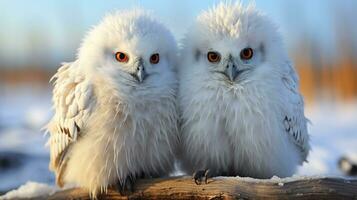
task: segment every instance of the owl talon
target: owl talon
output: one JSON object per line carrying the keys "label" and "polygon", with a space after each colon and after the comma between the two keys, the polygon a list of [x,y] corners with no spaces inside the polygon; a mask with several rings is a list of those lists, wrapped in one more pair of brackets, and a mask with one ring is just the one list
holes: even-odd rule
{"label": "owl talon", "polygon": [[210,176],[209,177],[210,173],[209,175],[209,169],[205,169],[207,170],[200,170],[196,171],[193,175],[194,183],[195,181],[196,185],[201,185],[201,184],[204,178],[205,184],[208,184],[208,179]]}
{"label": "owl talon", "polygon": [[134,181],[132,177],[128,176],[125,180],[124,183],[121,183],[119,180],[118,183],[116,185],[116,191],[120,193],[121,196],[124,196],[134,192]]}

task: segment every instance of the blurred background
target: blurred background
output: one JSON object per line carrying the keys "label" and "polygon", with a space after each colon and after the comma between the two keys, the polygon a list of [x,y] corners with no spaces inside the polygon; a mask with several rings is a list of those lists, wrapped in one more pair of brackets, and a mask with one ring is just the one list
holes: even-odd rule
{"label": "blurred background", "polygon": [[[51,86],[48,82],[62,61],[73,61],[81,41],[86,31],[99,22],[105,13],[119,9],[141,7],[149,9],[172,30],[178,41],[183,37],[188,26],[201,11],[214,5],[217,1],[213,0],[191,1],[187,0],[173,1],[157,0],[159,1],[137,0],[128,1],[110,0],[103,1],[65,0],[60,1],[48,0],[27,1],[23,0],[0,0],[0,168],[0,193],[17,187],[30,180],[53,184],[54,176],[48,170],[48,149],[44,146],[47,140],[41,129],[51,117]],[[255,0],[257,7],[265,12],[279,25],[291,57],[300,75],[301,89],[306,101],[306,115],[312,122],[309,127],[313,148],[307,163],[298,170],[297,175],[321,175],[344,176],[337,167],[338,159],[345,154],[351,159],[357,159],[357,30],[356,21],[357,0],[317,0],[313,1],[289,0],[277,0],[271,1]]]}

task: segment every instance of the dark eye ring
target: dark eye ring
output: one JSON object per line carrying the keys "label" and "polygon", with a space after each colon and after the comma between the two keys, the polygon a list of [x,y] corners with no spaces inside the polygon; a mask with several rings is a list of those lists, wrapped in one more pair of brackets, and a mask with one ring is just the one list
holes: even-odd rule
{"label": "dark eye ring", "polygon": [[240,58],[243,60],[250,60],[253,56],[253,49],[251,48],[245,48],[241,50],[240,54]]}
{"label": "dark eye ring", "polygon": [[150,59],[150,63],[155,64],[159,63],[160,57],[158,53],[151,55]]}
{"label": "dark eye ring", "polygon": [[116,60],[119,62],[125,63],[129,61],[129,59],[128,55],[122,52],[117,52],[115,55]]}
{"label": "dark eye ring", "polygon": [[219,53],[217,52],[208,52],[207,54],[207,58],[209,62],[214,63],[218,63],[220,61],[221,57]]}

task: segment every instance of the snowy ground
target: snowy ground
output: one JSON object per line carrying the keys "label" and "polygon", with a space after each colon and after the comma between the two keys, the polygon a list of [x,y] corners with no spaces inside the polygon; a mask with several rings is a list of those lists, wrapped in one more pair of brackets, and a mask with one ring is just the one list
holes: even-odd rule
{"label": "snowy ground", "polygon": [[14,91],[10,88],[0,88],[0,181],[0,192],[16,188],[28,181],[34,181],[48,183],[54,183],[54,178],[53,174],[49,172],[48,168],[49,156],[48,150],[44,146],[46,140],[41,129],[44,126],[50,115],[51,99],[49,92],[39,88],[35,89],[27,87],[22,88],[18,88]]}
{"label": "snowy ground", "polygon": [[357,101],[343,104],[339,103],[330,103],[322,102],[315,106],[306,109],[306,114],[312,123],[309,127],[311,138],[311,142],[312,150],[308,158],[309,162],[304,164],[298,171],[298,175],[326,175],[341,176],[343,175],[339,169],[337,164],[338,160],[341,156],[346,156],[353,160],[357,160]]}
{"label": "snowy ground", "polygon": [[[46,139],[40,129],[44,126],[51,114],[50,108],[51,104],[51,98],[48,90],[32,89],[26,87],[22,88],[16,88],[15,92],[10,89],[0,88],[0,191],[7,191],[16,188],[30,181],[32,181],[54,185],[54,177],[52,173],[48,171],[48,149],[44,147]],[[310,176],[314,175],[343,176],[337,166],[337,162],[340,157],[344,155],[348,155],[357,159],[357,101],[349,103],[330,103],[322,102],[306,109],[306,115],[313,122],[310,127],[312,150],[308,159],[309,163],[304,164],[297,172],[298,175],[306,175]],[[30,188],[35,186],[46,187],[29,182]],[[54,188],[46,188],[51,191]]]}

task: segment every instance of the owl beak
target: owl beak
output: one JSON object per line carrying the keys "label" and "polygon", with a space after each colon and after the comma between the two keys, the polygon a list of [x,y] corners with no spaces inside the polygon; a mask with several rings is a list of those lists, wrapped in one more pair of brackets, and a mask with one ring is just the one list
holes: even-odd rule
{"label": "owl beak", "polygon": [[143,82],[144,79],[146,78],[147,74],[145,70],[145,68],[142,62],[140,60],[137,65],[136,71],[136,75],[137,79],[140,83]]}
{"label": "owl beak", "polygon": [[141,65],[137,67],[137,75],[139,82],[143,82],[144,78],[145,80],[146,74],[145,69],[143,65]]}
{"label": "owl beak", "polygon": [[231,61],[229,61],[226,66],[225,72],[226,76],[231,80],[229,81],[234,81],[237,76],[238,76],[239,72],[239,71],[236,65]]}

